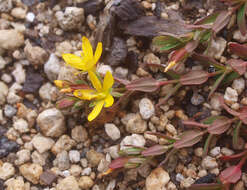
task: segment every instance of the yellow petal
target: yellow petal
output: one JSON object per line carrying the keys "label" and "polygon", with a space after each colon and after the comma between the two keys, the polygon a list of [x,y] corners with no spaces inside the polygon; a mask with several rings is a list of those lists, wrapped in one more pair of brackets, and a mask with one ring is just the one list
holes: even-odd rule
{"label": "yellow petal", "polygon": [[94,87],[98,92],[102,91],[102,86],[100,81],[94,72],[90,71],[89,72],[89,77],[91,82]]}
{"label": "yellow petal", "polygon": [[114,79],[110,71],[107,71],[106,76],[105,74],[103,85],[103,89],[104,91],[108,90],[112,87],[114,83]]}
{"label": "yellow petal", "polygon": [[75,90],[74,93],[73,93],[75,97],[85,100],[91,100],[95,98],[97,98],[97,92],[95,90],[89,89],[82,89],[78,90]]}
{"label": "yellow petal", "polygon": [[63,81],[61,80],[54,80],[54,84],[59,88],[63,88]]}
{"label": "yellow petal", "polygon": [[84,56],[89,58],[92,59],[93,59],[93,50],[90,42],[89,39],[84,36],[82,38],[82,48]]}
{"label": "yellow petal", "polygon": [[178,62],[173,61],[172,62],[171,61],[165,69],[164,72],[167,72],[170,68],[174,67],[177,63]]}
{"label": "yellow petal", "polygon": [[114,97],[113,99],[112,95],[109,94],[105,99],[105,102],[104,107],[108,107],[112,106],[114,102]]}
{"label": "yellow petal", "polygon": [[101,56],[102,52],[102,44],[100,41],[97,45],[96,52],[95,50],[94,58],[95,64],[96,64]]}
{"label": "yellow petal", "polygon": [[82,58],[72,54],[62,54],[62,57],[66,63],[72,67],[73,67],[80,70],[85,70],[85,63]]}
{"label": "yellow petal", "polygon": [[100,100],[102,101],[98,101],[92,111],[88,116],[88,120],[91,121],[97,117],[101,111],[103,107],[104,103],[104,100]]}

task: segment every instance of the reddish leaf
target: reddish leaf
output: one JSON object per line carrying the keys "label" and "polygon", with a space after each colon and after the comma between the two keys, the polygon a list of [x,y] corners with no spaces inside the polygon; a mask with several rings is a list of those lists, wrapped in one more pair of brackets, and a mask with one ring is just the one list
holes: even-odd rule
{"label": "reddish leaf", "polygon": [[245,124],[247,124],[247,106],[243,107],[241,111],[239,113],[239,119]]}
{"label": "reddish leaf", "polygon": [[202,84],[208,80],[209,74],[207,72],[200,70],[193,70],[184,75],[180,78],[180,83],[183,85],[197,85]]}
{"label": "reddish leaf", "polygon": [[247,58],[247,45],[241,44],[234,42],[230,42],[229,44],[228,42],[228,47],[230,51],[231,52],[243,58]]}
{"label": "reddish leaf", "polygon": [[231,124],[234,120],[233,119],[229,119],[226,117],[222,117],[220,118],[215,120],[208,128],[208,132],[211,134],[221,134],[228,130],[231,125]]}
{"label": "reddish leaf", "polygon": [[239,75],[243,75],[246,71],[246,68],[247,62],[242,60],[235,59],[231,59],[227,61],[227,65],[228,63]]}
{"label": "reddish leaf", "polygon": [[240,178],[242,174],[241,168],[238,166],[232,166],[228,168],[221,172],[220,176],[219,176],[221,181],[223,184],[230,183],[236,183]]}
{"label": "reddish leaf", "polygon": [[144,156],[152,156],[164,154],[168,149],[168,147],[163,145],[155,145],[151,147],[146,149],[147,150],[142,151],[142,153],[140,153]]}
{"label": "reddish leaf", "polygon": [[194,120],[190,120],[186,121],[183,121],[184,126],[185,125],[197,127],[206,128],[208,127],[208,125],[193,121]]}
{"label": "reddish leaf", "polygon": [[228,161],[236,159],[238,159],[246,154],[247,154],[247,151],[243,151],[245,152],[241,152],[241,153],[228,156],[222,156],[219,158],[223,161]]}
{"label": "reddish leaf", "polygon": [[173,62],[172,61],[176,62],[180,62],[184,60],[188,55],[188,53],[186,49],[185,48],[184,46],[183,48],[181,48],[172,52],[171,51],[171,56],[169,60],[169,62]]}
{"label": "reddish leaf", "polygon": [[150,92],[156,91],[159,87],[159,82],[152,78],[153,77],[150,77],[146,78],[142,78],[131,81],[130,83],[126,85],[126,88],[131,91],[135,91]]}
{"label": "reddish leaf", "polygon": [[174,148],[178,149],[186,147],[190,147],[197,143],[202,139],[204,132],[203,132],[199,130],[190,130],[185,132],[181,135],[180,140],[177,140],[174,144]]}
{"label": "reddish leaf", "polygon": [[190,190],[221,190],[222,188],[222,184],[217,183],[214,183],[210,184],[192,184],[189,189]]}
{"label": "reddish leaf", "polygon": [[217,33],[227,25],[230,20],[231,16],[231,12],[227,11],[222,11],[217,17],[213,25],[212,30],[216,33]]}
{"label": "reddish leaf", "polygon": [[219,101],[222,107],[229,113],[234,116],[239,116],[240,114],[234,110],[233,110],[227,106],[224,102],[224,100],[223,96],[219,96]]}
{"label": "reddish leaf", "polygon": [[109,168],[114,169],[120,168],[124,167],[127,162],[128,162],[129,158],[127,157],[122,157],[118,158],[114,160],[109,164]]}
{"label": "reddish leaf", "polygon": [[57,108],[62,109],[63,109],[73,106],[75,102],[75,100],[71,98],[66,98],[62,99],[58,101],[57,102],[56,104]]}

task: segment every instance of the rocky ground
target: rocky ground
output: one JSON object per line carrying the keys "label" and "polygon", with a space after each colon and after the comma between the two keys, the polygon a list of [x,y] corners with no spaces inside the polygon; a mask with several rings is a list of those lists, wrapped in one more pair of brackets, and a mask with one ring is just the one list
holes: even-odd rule
{"label": "rocky ground", "polygon": [[[0,190],[81,190],[85,189],[100,190],[151,190],[171,190],[187,188],[198,179],[204,176],[215,178],[224,167],[218,159],[221,155],[231,155],[236,151],[227,143],[213,144],[207,157],[202,157],[203,142],[191,148],[183,149],[173,156],[168,163],[161,168],[155,169],[163,157],[159,158],[136,169],[124,170],[102,178],[102,173],[106,171],[110,162],[119,156],[118,151],[127,145],[148,146],[155,143],[164,144],[164,140],[145,132],[150,131],[158,131],[176,137],[183,129],[179,124],[178,120],[191,117],[199,111],[206,115],[218,115],[222,112],[218,100],[213,96],[208,102],[204,93],[208,91],[208,86],[181,89],[177,94],[176,98],[171,98],[166,105],[162,105],[162,113],[159,117],[155,112],[155,104],[171,89],[172,85],[165,86],[158,92],[150,94],[141,94],[131,97],[128,105],[112,123],[107,123],[102,126],[94,126],[88,127],[85,111],[75,112],[58,110],[55,104],[61,95],[53,83],[55,79],[75,81],[75,69],[65,65],[61,57],[61,53],[72,53],[80,55],[81,47],[81,37],[86,36],[95,44],[102,40],[104,54],[97,69],[99,73],[105,73],[108,69],[116,76],[126,79],[134,79],[150,75],[160,78],[162,74],[155,68],[145,69],[140,63],[166,64],[167,55],[162,54],[151,45],[151,39],[161,30],[165,29],[160,19],[182,19],[188,23],[204,16],[218,8],[214,1],[209,1],[209,6],[205,1],[187,0],[150,0],[126,1],[126,5],[119,6],[120,0],[0,0],[0,131]],[[228,87],[218,93],[224,94],[225,99],[233,102],[232,109],[240,104],[247,105],[247,98],[245,88],[247,74],[241,78],[237,79]],[[218,60],[225,61],[223,53],[226,48],[226,38],[224,33],[218,37],[212,52]],[[235,190],[247,189],[247,173],[243,173],[242,178],[235,186]],[[145,15],[154,17],[150,20],[131,25],[129,22]],[[247,42],[247,36],[242,36],[237,30],[233,32],[233,39],[242,42]],[[242,137],[238,149],[243,149],[245,141]]]}

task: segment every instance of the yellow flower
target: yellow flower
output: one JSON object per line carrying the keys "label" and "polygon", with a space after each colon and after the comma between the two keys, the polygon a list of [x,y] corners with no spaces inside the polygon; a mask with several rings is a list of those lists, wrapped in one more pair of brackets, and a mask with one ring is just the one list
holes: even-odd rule
{"label": "yellow flower", "polygon": [[93,54],[93,50],[90,41],[84,35],[82,38],[82,48],[83,52],[81,55],[81,57],[71,54],[62,54],[62,56],[65,62],[72,67],[73,67],[80,70],[85,71],[87,72],[92,71],[94,72],[96,68],[96,64],[101,56],[102,52],[102,44],[101,42],[97,44],[97,48],[96,49],[95,54]]}
{"label": "yellow flower", "polygon": [[84,100],[93,100],[93,105],[94,107],[92,111],[88,116],[88,120],[91,121],[97,117],[101,111],[103,107],[110,107],[114,103],[114,99],[110,93],[111,93],[111,89],[114,83],[114,80],[112,74],[108,71],[104,77],[103,86],[102,86],[101,82],[98,78],[94,72],[89,71],[89,77],[92,84],[95,89],[85,89],[75,90],[74,92],[74,96]]}
{"label": "yellow flower", "polygon": [[171,61],[165,69],[164,72],[166,72],[176,65],[178,63],[174,61]]}

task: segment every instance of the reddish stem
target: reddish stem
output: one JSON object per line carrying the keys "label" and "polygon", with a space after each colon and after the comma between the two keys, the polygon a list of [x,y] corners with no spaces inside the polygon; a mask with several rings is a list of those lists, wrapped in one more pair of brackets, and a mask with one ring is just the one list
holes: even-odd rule
{"label": "reddish stem", "polygon": [[245,162],[247,158],[247,155],[245,155],[241,160],[237,166],[237,168],[238,166],[240,170],[241,169]]}
{"label": "reddish stem", "polygon": [[159,81],[158,85],[159,87],[164,85],[177,83],[180,81],[178,80],[170,80],[166,81]]}

